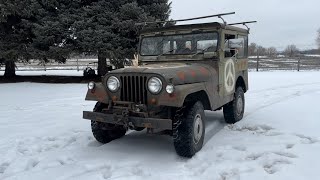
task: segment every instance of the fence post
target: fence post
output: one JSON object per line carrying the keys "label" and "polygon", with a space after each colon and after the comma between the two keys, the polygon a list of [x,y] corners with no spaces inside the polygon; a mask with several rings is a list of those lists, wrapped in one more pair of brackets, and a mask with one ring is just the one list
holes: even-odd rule
{"label": "fence post", "polygon": [[301,58],[299,56],[298,61],[298,66],[297,64],[298,68],[298,71],[299,73],[300,69]]}
{"label": "fence post", "polygon": [[79,59],[77,57],[77,70],[79,73],[79,62],[78,61]]}
{"label": "fence post", "polygon": [[43,61],[44,71],[46,71],[46,65],[45,61]]}
{"label": "fence post", "polygon": [[257,57],[256,70],[258,73],[259,69],[259,51],[257,49]]}

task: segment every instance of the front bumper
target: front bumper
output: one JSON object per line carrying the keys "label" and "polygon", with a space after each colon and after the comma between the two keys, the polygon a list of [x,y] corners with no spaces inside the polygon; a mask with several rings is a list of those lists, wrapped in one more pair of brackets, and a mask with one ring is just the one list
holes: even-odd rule
{"label": "front bumper", "polygon": [[129,116],[127,117],[122,115],[110,114],[95,112],[87,111],[83,111],[83,119],[85,119],[107,123],[121,125],[139,127],[167,130],[172,130],[172,120],[170,119],[147,118],[139,117],[135,117]]}

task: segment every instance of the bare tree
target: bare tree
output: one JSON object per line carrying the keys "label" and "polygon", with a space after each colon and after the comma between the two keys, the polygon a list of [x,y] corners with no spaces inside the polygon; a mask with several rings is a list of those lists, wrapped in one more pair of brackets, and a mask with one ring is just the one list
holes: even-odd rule
{"label": "bare tree", "polygon": [[272,58],[276,57],[278,52],[276,48],[275,47],[271,47],[267,49],[267,56]]}
{"label": "bare tree", "polygon": [[299,49],[295,46],[297,45],[288,45],[285,50],[285,55],[288,57],[294,57],[299,53]]}
{"label": "bare tree", "polygon": [[249,56],[253,56],[256,55],[257,49],[257,44],[255,43],[250,43],[249,47],[248,51],[249,49]]}
{"label": "bare tree", "polygon": [[257,55],[259,56],[263,56],[267,55],[267,49],[262,46],[257,46]]}

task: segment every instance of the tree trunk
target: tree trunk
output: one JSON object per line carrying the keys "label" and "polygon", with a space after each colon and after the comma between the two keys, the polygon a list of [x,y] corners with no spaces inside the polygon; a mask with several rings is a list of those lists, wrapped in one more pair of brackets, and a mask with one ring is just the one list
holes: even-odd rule
{"label": "tree trunk", "polygon": [[5,64],[5,70],[4,77],[11,78],[15,76],[16,75],[15,72],[15,62],[13,61],[6,61]]}
{"label": "tree trunk", "polygon": [[107,69],[106,56],[105,56],[100,53],[98,53],[98,76],[103,76],[108,72]]}

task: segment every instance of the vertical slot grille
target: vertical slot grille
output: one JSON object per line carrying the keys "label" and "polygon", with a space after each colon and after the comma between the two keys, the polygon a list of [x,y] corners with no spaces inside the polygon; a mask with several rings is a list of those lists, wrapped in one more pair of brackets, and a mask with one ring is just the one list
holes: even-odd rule
{"label": "vertical slot grille", "polygon": [[121,101],[125,101],[138,103],[147,104],[147,94],[146,85],[147,77],[141,76],[120,76],[121,86],[121,93],[120,97]]}

